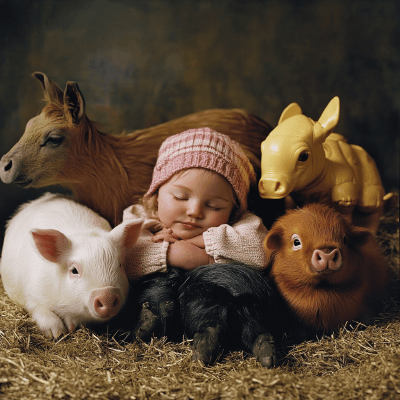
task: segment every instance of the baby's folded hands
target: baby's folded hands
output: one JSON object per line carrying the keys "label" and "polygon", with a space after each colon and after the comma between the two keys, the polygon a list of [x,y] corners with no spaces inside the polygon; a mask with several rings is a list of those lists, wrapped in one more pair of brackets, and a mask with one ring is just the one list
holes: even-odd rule
{"label": "baby's folded hands", "polygon": [[163,229],[156,233],[152,236],[152,241],[155,242],[161,242],[166,241],[172,243],[176,242],[176,241],[180,240],[172,231],[171,229],[167,228],[163,228]]}

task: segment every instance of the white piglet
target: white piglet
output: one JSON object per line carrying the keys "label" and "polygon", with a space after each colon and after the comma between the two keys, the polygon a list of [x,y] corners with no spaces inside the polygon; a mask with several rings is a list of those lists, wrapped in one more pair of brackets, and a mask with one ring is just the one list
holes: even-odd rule
{"label": "white piglet", "polygon": [[84,325],[90,322],[105,321],[116,315],[124,304],[129,289],[129,285],[124,266],[125,255],[137,241],[141,227],[141,222],[121,224],[112,230],[108,222],[90,209],[60,195],[47,193],[37,200],[24,204],[7,224],[1,259],[1,275],[4,287],[10,298],[29,312],[39,328],[48,338],[56,338],[63,334],[73,331],[79,324]]}

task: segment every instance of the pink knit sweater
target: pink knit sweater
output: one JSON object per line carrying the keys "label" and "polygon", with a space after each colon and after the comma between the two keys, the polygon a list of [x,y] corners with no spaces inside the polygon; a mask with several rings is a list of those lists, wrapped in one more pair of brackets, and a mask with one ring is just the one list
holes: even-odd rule
{"label": "pink knit sweater", "polygon": [[[263,248],[263,242],[267,234],[267,230],[263,224],[261,219],[248,211],[238,222],[231,226],[227,224],[223,224],[217,227],[210,228],[203,233],[206,253],[214,259],[216,263],[240,262],[252,265],[261,269],[266,267],[266,257]],[[148,218],[143,206],[139,205],[133,205],[124,210],[123,219],[124,222],[131,219],[144,219],[140,236],[137,242],[131,251],[127,256],[126,263],[126,273],[130,281],[137,279],[144,275],[156,272],[165,272],[167,269],[167,254],[169,242],[155,243],[151,240],[152,235],[161,229],[161,223],[157,220]]]}

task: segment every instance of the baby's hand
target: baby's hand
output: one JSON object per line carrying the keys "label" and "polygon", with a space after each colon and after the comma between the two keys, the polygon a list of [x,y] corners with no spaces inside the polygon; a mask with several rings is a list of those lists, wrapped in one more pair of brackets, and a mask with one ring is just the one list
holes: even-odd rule
{"label": "baby's hand", "polygon": [[204,239],[202,234],[199,235],[192,238],[184,240],[200,248],[204,249],[205,247]]}
{"label": "baby's hand", "polygon": [[172,231],[171,229],[167,228],[163,228],[163,229],[156,233],[152,236],[152,241],[155,242],[161,242],[166,241],[172,243],[176,242],[176,241],[180,240]]}

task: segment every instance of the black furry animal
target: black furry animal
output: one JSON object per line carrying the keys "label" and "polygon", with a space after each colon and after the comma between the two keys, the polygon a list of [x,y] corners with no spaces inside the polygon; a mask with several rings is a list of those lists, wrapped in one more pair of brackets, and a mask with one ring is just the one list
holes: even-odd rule
{"label": "black furry animal", "polygon": [[166,336],[170,341],[179,342],[183,339],[184,331],[179,309],[179,287],[183,280],[185,271],[177,268],[171,268],[165,273],[159,272],[147,275],[132,283],[129,292],[128,296],[123,307],[119,313],[106,324],[94,324],[89,327],[99,332],[112,331],[118,331],[125,336],[125,340],[129,338],[140,341],[149,342],[152,337],[162,337]]}
{"label": "black furry animal", "polygon": [[266,274],[253,267],[241,264],[212,264],[199,267],[187,272],[172,268],[165,274],[160,273],[147,276],[139,281],[132,287],[133,301],[136,309],[134,313],[136,322],[132,334],[138,340],[149,341],[153,335],[158,337],[167,336],[169,340],[181,340],[184,334],[193,340],[193,360],[200,360],[207,364],[212,363],[222,350],[244,350],[251,353],[266,367],[276,365],[277,360],[272,332],[279,329],[280,307],[277,295]]}
{"label": "black furry animal", "polygon": [[277,320],[279,316],[279,305],[277,295],[268,278],[256,268],[241,264],[211,264],[194,269],[186,274],[184,283],[179,287],[179,294],[180,310],[186,336],[193,339],[193,360],[200,360],[207,364],[212,363],[218,355],[221,349],[230,350],[237,350],[241,349],[253,354],[264,367],[271,367],[277,363],[274,339],[272,333],[277,327]]}
{"label": "black furry animal", "polygon": [[131,287],[129,303],[131,304],[131,316],[129,319],[134,321],[133,327],[131,327],[134,338],[141,341],[148,342],[153,336],[158,337],[166,336],[170,341],[182,341],[184,333],[183,326],[180,314],[178,298],[179,298],[179,287],[184,279],[185,273],[184,269],[173,268],[169,268],[167,273],[156,273],[148,275],[135,282]]}

